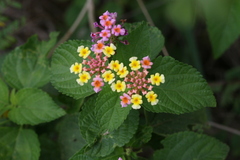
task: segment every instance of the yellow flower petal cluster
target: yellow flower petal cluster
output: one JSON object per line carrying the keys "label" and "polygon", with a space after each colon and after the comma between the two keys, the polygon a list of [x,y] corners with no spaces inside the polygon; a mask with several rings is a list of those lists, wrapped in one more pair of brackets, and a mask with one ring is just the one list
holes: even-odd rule
{"label": "yellow flower petal cluster", "polygon": [[111,43],[110,46],[105,46],[103,50],[103,53],[108,57],[110,57],[115,54],[116,46],[115,45]]}
{"label": "yellow flower petal cluster", "polygon": [[132,57],[128,60],[131,62],[129,65],[131,68],[131,70],[135,71],[141,68],[140,61],[136,59],[138,58],[136,57]]}
{"label": "yellow flower petal cluster", "polygon": [[163,74],[160,75],[159,73],[155,73],[155,75],[151,75],[150,78],[151,83],[154,85],[156,84],[158,87],[160,84],[161,83],[165,83],[165,78]]}
{"label": "yellow flower petal cluster", "polygon": [[79,74],[82,70],[82,64],[80,63],[75,62],[75,64],[72,64],[70,68],[70,72],[72,73]]}
{"label": "yellow flower petal cluster", "polygon": [[91,77],[89,73],[85,71],[83,71],[83,72],[79,74],[79,78],[76,80],[78,84],[80,84],[82,86],[85,84],[83,83],[88,83],[88,81]]}
{"label": "yellow flower petal cluster", "polygon": [[117,72],[117,76],[118,74],[120,78],[125,78],[129,72],[130,71],[128,71],[126,66],[125,66]]}
{"label": "yellow flower petal cluster", "polygon": [[133,103],[132,108],[135,109],[139,109],[142,107],[140,105],[143,103],[142,98],[142,96],[138,94],[134,94],[133,96],[132,94],[131,101],[132,105]]}
{"label": "yellow flower petal cluster", "polygon": [[123,67],[123,63],[120,64],[118,60],[114,60],[116,61],[112,60],[109,65],[109,67],[110,69],[115,71],[116,72],[122,69]]}
{"label": "yellow flower petal cluster", "polygon": [[123,81],[118,80],[116,83],[112,83],[111,87],[113,91],[122,92],[120,91],[125,91],[126,87],[126,83]]}
{"label": "yellow flower petal cluster", "polygon": [[146,100],[152,104],[150,105],[156,105],[158,103],[157,94],[156,94],[152,91],[149,92],[144,96],[148,99]]}
{"label": "yellow flower petal cluster", "polygon": [[88,57],[91,52],[88,47],[80,46],[79,46],[77,50],[78,53],[79,51],[79,56],[84,58],[84,59]]}
{"label": "yellow flower petal cluster", "polygon": [[109,83],[110,84],[116,79],[114,77],[116,76],[110,71],[105,71],[102,75],[102,76],[104,79],[104,81]]}

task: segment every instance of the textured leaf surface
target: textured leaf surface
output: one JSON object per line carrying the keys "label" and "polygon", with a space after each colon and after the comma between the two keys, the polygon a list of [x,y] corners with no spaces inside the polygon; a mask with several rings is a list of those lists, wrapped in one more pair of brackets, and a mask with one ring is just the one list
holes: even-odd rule
{"label": "textured leaf surface", "polygon": [[203,9],[205,13],[208,31],[212,45],[214,57],[216,58],[220,57],[229,46],[239,37],[240,33],[240,21],[239,17],[240,13],[240,1],[238,0],[224,1],[226,0],[216,0],[208,1],[204,0],[206,1],[200,1],[203,5]]}
{"label": "textured leaf surface", "polygon": [[84,153],[86,148],[88,147],[86,145],[85,147],[81,149],[68,160],[99,160],[99,158],[97,157],[88,155]]}
{"label": "textured leaf surface", "polygon": [[102,130],[105,131],[112,131],[120,126],[126,118],[129,113],[131,107],[121,107],[120,101],[120,97],[121,93],[113,92],[109,86],[105,86],[101,92],[100,92],[96,101],[96,116],[99,122],[99,124]]}
{"label": "textured leaf surface", "polygon": [[40,155],[40,145],[38,140],[37,135],[33,130],[12,128],[11,128],[4,127],[0,128],[0,159],[9,160],[38,160],[38,159]]}
{"label": "textured leaf surface", "polygon": [[98,158],[96,156],[94,160],[99,160],[97,159],[106,160],[118,160],[119,157],[124,157],[125,153],[124,148],[118,147],[116,147],[114,151],[110,154],[107,156],[102,157]]}
{"label": "textured leaf surface", "polygon": [[80,133],[78,122],[78,120],[79,114],[74,114],[72,115],[68,115],[61,121],[59,131],[59,136],[58,140],[60,145],[60,151],[62,160],[63,159],[68,159],[80,149],[86,145],[86,143],[85,141]]}
{"label": "textured leaf surface", "polygon": [[164,74],[165,78],[165,83],[158,86],[154,86],[153,90],[158,94],[158,98],[159,100],[158,104],[153,106],[144,99],[144,107],[148,110],[152,112],[161,112],[177,114],[181,114],[189,112],[192,112],[205,107],[216,107],[216,102],[212,92],[209,87],[205,80],[199,72],[194,68],[186,64],[180,62],[168,56],[166,57],[159,57],[155,60],[152,68],[149,74],[153,74],[157,73]]}
{"label": "textured leaf surface", "polygon": [[157,27],[151,27],[153,26],[149,27],[149,36],[150,34],[149,40],[150,54],[149,54],[152,59],[156,57],[160,52],[162,49],[164,45],[164,38],[161,32]]}
{"label": "textured leaf surface", "polygon": [[[139,22],[136,26],[135,25],[129,34],[123,38],[128,41],[130,45],[125,45],[121,43],[120,42],[117,46],[117,52],[113,58],[118,60],[122,62],[126,65],[128,65],[130,57],[137,56],[139,60],[140,59],[146,56],[150,56],[150,58],[155,58],[162,48],[164,43],[164,39],[160,31],[155,27],[148,26],[147,23],[143,22],[140,25]],[[132,28],[129,25],[128,28]]]}
{"label": "textured leaf surface", "polygon": [[44,85],[49,82],[50,78],[50,73],[48,65],[48,61],[45,59],[39,59],[38,55],[36,52],[28,50],[22,50],[18,48],[15,49],[15,50],[5,57],[4,64],[3,62],[2,72],[6,81],[10,86],[14,88],[19,89],[27,87],[31,87],[35,88],[40,87]]}
{"label": "textured leaf surface", "polygon": [[9,103],[9,90],[6,84],[0,79],[0,110]]}
{"label": "textured leaf surface", "polygon": [[90,147],[90,150],[86,153],[93,156],[101,157],[109,155],[112,151],[113,152],[116,146],[121,147],[130,141],[130,140],[135,133],[137,129],[139,119],[139,115],[138,111],[132,109],[127,118],[119,128],[111,132],[112,131],[104,133],[101,137],[94,145]]}
{"label": "textured leaf surface", "polygon": [[228,146],[224,144],[216,139],[208,136],[206,135],[199,134],[192,132],[182,132],[171,135],[162,141],[164,148],[154,154],[154,160],[158,160],[160,158],[166,160],[218,160],[225,160],[226,157],[229,150]]}
{"label": "textured leaf surface", "polygon": [[25,88],[27,89],[23,89],[16,93],[15,97],[17,102],[16,103],[17,106],[13,108],[9,111],[9,119],[16,123],[20,125],[26,124],[35,125],[41,123],[48,122],[52,120],[56,119],[64,115],[65,111],[61,108],[58,107],[50,97],[50,96],[41,90],[37,89],[29,88]]}
{"label": "textured leaf surface", "polygon": [[131,140],[128,144],[128,146],[130,146],[134,148],[138,148],[142,146],[142,145],[146,143],[151,139],[153,130],[153,127],[149,126],[139,126],[137,131],[133,138]]}
{"label": "textured leaf surface", "polygon": [[179,115],[164,113],[150,113],[149,112],[148,117],[152,118],[150,120],[149,118],[150,124],[153,128],[154,133],[164,136],[178,132],[182,131],[186,131],[190,129],[192,127],[190,126],[199,125],[203,125],[207,122],[206,113],[205,109],[202,109],[197,111],[189,113]]}
{"label": "textured leaf surface", "polygon": [[91,81],[90,81],[86,84],[82,86],[81,86],[75,81],[78,77],[78,75],[76,74],[70,73],[70,66],[76,62],[81,63],[83,59],[82,58],[78,56],[77,50],[78,46],[84,45],[83,46],[91,48],[92,43],[89,41],[82,41],[72,40],[66,42],[62,44],[56,49],[52,58],[52,64],[51,62],[52,68],[51,67],[52,72],[52,76],[51,81],[55,88],[61,92],[76,99],[82,98],[90,95],[94,93],[93,88],[91,85]]}
{"label": "textured leaf surface", "polygon": [[81,133],[83,137],[89,145],[96,141],[97,138],[101,132],[101,129],[98,123],[98,119],[96,117],[96,110],[95,103],[97,96],[96,94],[89,97],[84,101],[83,108],[81,112],[80,111],[79,120],[79,124]]}

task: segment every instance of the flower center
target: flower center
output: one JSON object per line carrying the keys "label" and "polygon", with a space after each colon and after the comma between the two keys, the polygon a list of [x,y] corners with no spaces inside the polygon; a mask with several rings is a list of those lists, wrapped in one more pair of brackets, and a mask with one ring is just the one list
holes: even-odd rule
{"label": "flower center", "polygon": [[128,101],[129,101],[127,97],[123,97],[122,100],[123,103],[128,103]]}
{"label": "flower center", "polygon": [[102,43],[98,43],[97,45],[97,49],[102,49],[103,48],[103,44]]}
{"label": "flower center", "polygon": [[105,20],[108,18],[108,15],[103,15],[102,19]]}
{"label": "flower center", "polygon": [[114,31],[118,33],[120,32],[120,28],[115,28]]}
{"label": "flower center", "polygon": [[112,25],[111,21],[106,21],[105,25],[107,26],[111,26]]}
{"label": "flower center", "polygon": [[150,61],[148,60],[144,60],[143,63],[145,65],[150,65]]}
{"label": "flower center", "polygon": [[105,38],[107,36],[107,32],[103,32],[102,36],[103,35]]}
{"label": "flower center", "polygon": [[97,81],[94,82],[94,86],[98,88],[99,87],[101,87],[101,82],[97,80]]}
{"label": "flower center", "polygon": [[123,88],[122,87],[122,85],[121,84],[117,84],[116,88],[119,89]]}
{"label": "flower center", "polygon": [[76,71],[80,70],[79,69],[79,66],[75,66],[74,69]]}
{"label": "flower center", "polygon": [[157,82],[161,80],[157,77],[155,77],[154,80],[155,81]]}

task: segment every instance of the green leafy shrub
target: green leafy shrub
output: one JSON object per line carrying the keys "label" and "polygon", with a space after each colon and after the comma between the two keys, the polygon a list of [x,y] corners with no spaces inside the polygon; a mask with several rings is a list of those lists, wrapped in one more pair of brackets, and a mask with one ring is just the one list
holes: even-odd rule
{"label": "green leafy shrub", "polygon": [[[105,12],[101,18],[100,24],[95,22],[95,26],[101,28],[101,32],[91,34],[93,41],[79,40],[68,40],[55,49],[51,62],[46,57],[50,50],[56,42],[57,33],[50,33],[50,41],[42,42],[38,41],[36,36],[31,37],[27,43],[15,49],[5,58],[2,68],[3,78],[0,82],[0,111],[1,115],[0,144],[0,158],[5,160],[15,158],[27,160],[44,159],[44,155],[49,158],[77,160],[82,159],[153,159],[173,160],[178,159],[224,160],[229,150],[228,146],[212,137],[200,133],[206,122],[205,107],[216,107],[216,100],[206,81],[196,69],[169,56],[160,56],[159,53],[162,49],[164,44],[164,38],[158,28],[150,26],[145,22],[117,25],[116,18],[116,13]],[[44,86],[50,82],[60,93],[57,98],[44,90]],[[153,153],[144,158],[140,153],[145,151],[145,146],[150,146]],[[53,146],[52,155],[45,149],[39,147],[44,146]],[[44,133],[38,132],[40,127],[44,128]],[[42,150],[42,154],[40,158],[40,150]],[[67,109],[63,109],[65,104]]]}

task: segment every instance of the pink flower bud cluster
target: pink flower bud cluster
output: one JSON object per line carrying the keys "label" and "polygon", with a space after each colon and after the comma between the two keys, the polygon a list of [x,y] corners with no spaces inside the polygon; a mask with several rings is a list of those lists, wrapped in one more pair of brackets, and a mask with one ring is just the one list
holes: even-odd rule
{"label": "pink flower bud cluster", "polygon": [[127,92],[129,96],[132,96],[132,94],[138,94],[142,93],[143,95],[147,94],[147,92],[152,90],[153,86],[151,85],[151,81],[145,77],[148,75],[148,72],[146,68],[144,68],[143,71],[138,71],[140,70],[135,71],[131,71],[124,79],[124,80],[127,84],[127,88],[130,90]]}
{"label": "pink flower bud cluster", "polygon": [[[122,36],[124,36],[128,34],[127,30],[120,25],[121,24],[116,24],[117,12],[111,13],[107,11],[104,14],[99,17],[100,21],[100,23],[99,25],[96,21],[94,24],[94,26],[100,28],[101,30],[100,32],[92,33],[91,32],[92,41],[95,42],[100,41],[105,42],[114,43],[111,41],[114,41],[117,37]],[[128,44],[128,42],[124,41],[119,41],[125,44]]]}
{"label": "pink flower bud cluster", "polygon": [[108,59],[108,57],[106,56],[103,57],[102,54],[97,54],[95,58],[89,57],[91,56],[87,57],[90,59],[86,60],[82,60],[84,61],[81,63],[85,65],[82,70],[85,71],[90,72],[90,75],[98,74],[98,75],[105,72],[108,67],[106,66],[106,62]]}

